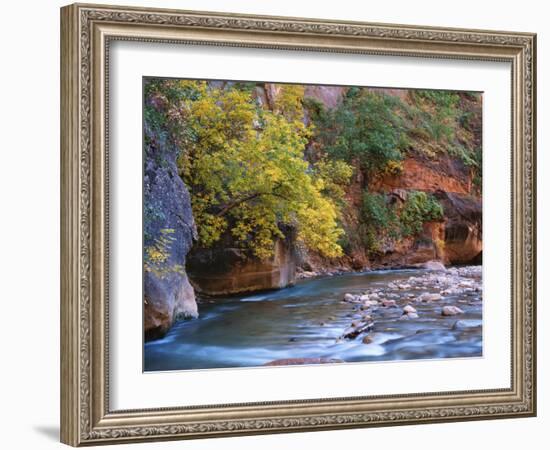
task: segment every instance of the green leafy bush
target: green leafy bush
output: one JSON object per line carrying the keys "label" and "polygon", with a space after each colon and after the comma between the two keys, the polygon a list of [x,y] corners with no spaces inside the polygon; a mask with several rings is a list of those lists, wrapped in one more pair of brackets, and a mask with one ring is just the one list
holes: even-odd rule
{"label": "green leafy bush", "polygon": [[418,235],[422,230],[423,224],[427,222],[441,220],[443,216],[443,209],[440,203],[432,195],[419,191],[411,191],[402,205],[398,206],[390,202],[388,196],[382,193],[373,193],[365,191],[362,198],[360,231],[364,245],[368,252],[375,253],[379,251],[379,243],[384,239],[398,239]]}
{"label": "green leafy bush", "polygon": [[361,169],[368,175],[372,175],[378,171],[383,171],[390,161],[400,161],[403,157],[402,150],[406,147],[408,142],[406,138],[403,120],[398,112],[405,107],[399,98],[358,88],[350,88],[340,106],[334,110],[327,110],[318,102],[309,98],[306,105],[311,111],[312,119],[316,126],[315,139],[320,142],[329,158],[342,160],[349,163],[358,162]]}
{"label": "green leafy bush", "polygon": [[410,128],[417,136],[422,134],[429,138],[439,142],[451,142],[455,137],[457,122],[460,112],[458,105],[459,105],[460,96],[455,92],[436,90],[411,90],[409,94],[413,101],[413,105],[408,110],[409,116],[413,123]]}
{"label": "green leafy bush", "polygon": [[361,226],[360,232],[362,236],[363,245],[371,253],[379,251],[379,238],[383,236],[398,237],[400,228],[399,221],[395,207],[389,203],[386,195],[381,193],[372,193],[365,190],[362,197],[361,214]]}
{"label": "green leafy bush", "polygon": [[443,217],[443,209],[440,203],[432,195],[419,191],[414,191],[409,193],[401,211],[399,216],[401,227],[401,232],[403,236],[412,236],[421,232],[423,224],[427,222],[441,220]]}

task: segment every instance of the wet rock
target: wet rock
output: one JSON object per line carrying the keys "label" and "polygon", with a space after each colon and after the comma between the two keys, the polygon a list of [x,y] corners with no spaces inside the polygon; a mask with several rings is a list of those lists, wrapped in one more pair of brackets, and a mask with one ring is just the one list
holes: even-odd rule
{"label": "wet rock", "polygon": [[445,316],[452,316],[462,314],[465,312],[456,306],[451,305],[447,305],[442,308],[442,315]]}
{"label": "wet rock", "polygon": [[362,339],[362,343],[365,344],[371,344],[374,340],[372,336],[371,335],[367,335]]}
{"label": "wet rock", "polygon": [[354,302],[355,300],[355,295],[348,293],[347,292],[344,296],[344,301],[349,302]]}
{"label": "wet rock", "polygon": [[348,328],[344,333],[342,337],[346,339],[353,339],[365,332],[369,331],[373,328],[374,324],[373,322],[368,322],[370,323],[364,323],[359,326],[355,327]]}
{"label": "wet rock", "polygon": [[371,300],[364,302],[361,306],[361,310],[365,310],[370,308],[373,307],[377,306],[380,303],[377,301],[369,301]]}
{"label": "wet rock", "polygon": [[410,305],[407,305],[403,308],[403,312],[406,313],[416,313],[417,311],[414,307]]}
{"label": "wet rock", "polygon": [[424,263],[423,262],[422,267],[425,269],[431,271],[446,271],[446,269],[444,265],[439,261],[428,261]]}
{"label": "wet rock", "polygon": [[472,328],[476,328],[482,325],[482,321],[480,320],[472,320],[462,319],[464,320],[459,320],[454,323],[452,327],[453,330],[460,330]]}
{"label": "wet rock", "polygon": [[313,278],[319,275],[318,273],[310,271],[301,271],[301,272],[297,274],[297,278],[300,279],[304,279]]}
{"label": "wet rock", "polygon": [[437,293],[424,293],[418,298],[423,302],[427,302],[438,301],[442,299],[442,298],[441,294]]}
{"label": "wet rock", "polygon": [[394,300],[390,300],[386,299],[382,301],[382,306],[387,307],[397,307],[396,301]]}

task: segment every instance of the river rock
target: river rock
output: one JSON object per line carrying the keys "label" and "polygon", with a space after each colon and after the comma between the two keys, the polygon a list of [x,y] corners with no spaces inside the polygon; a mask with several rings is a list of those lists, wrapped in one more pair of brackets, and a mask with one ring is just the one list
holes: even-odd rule
{"label": "river rock", "polygon": [[394,300],[384,299],[386,300],[382,300],[382,306],[387,307],[397,307],[396,301]]}
{"label": "river rock", "polygon": [[416,313],[417,311],[414,307],[410,305],[407,305],[403,308],[403,312],[406,313]]}
{"label": "river rock", "polygon": [[364,302],[362,306],[361,307],[362,310],[365,310],[378,305],[379,303],[379,302],[374,300],[374,301],[369,300],[369,301]]}
{"label": "river rock", "polygon": [[368,323],[363,323],[356,327],[351,327],[345,330],[343,335],[342,336],[343,338],[348,339],[353,339],[363,333],[371,330],[374,325],[373,321]]}
{"label": "river rock", "polygon": [[476,328],[482,326],[482,321],[480,320],[476,320],[472,319],[470,320],[462,319],[464,320],[459,320],[454,323],[452,327],[453,330],[460,330],[472,328]]}
{"label": "river rock", "polygon": [[451,305],[447,305],[442,308],[442,315],[445,316],[452,316],[462,314],[465,312],[456,306]]}
{"label": "river rock", "polygon": [[421,266],[425,269],[431,271],[446,271],[446,269],[444,265],[439,261],[427,261]]}
{"label": "river rock", "polygon": [[415,319],[419,318],[418,314],[415,312],[410,312],[405,315],[407,315],[409,319]]}
{"label": "river rock", "polygon": [[310,271],[301,271],[301,272],[297,274],[297,277],[301,279],[304,279],[313,278],[319,275],[318,274],[318,273]]}
{"label": "river rock", "polygon": [[344,296],[344,301],[349,302],[354,302],[355,300],[355,295],[348,293],[347,292]]}
{"label": "river rock", "polygon": [[424,293],[418,298],[423,302],[427,302],[438,301],[442,299],[442,298],[441,294],[437,293]]}
{"label": "river rock", "polygon": [[371,335],[367,335],[362,339],[362,343],[365,344],[370,344],[374,341],[372,336]]}

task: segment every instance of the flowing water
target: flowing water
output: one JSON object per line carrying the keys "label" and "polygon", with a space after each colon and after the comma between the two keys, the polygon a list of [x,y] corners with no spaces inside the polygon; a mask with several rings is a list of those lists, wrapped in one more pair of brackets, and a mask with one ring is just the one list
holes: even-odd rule
{"label": "flowing water", "polygon": [[[275,360],[291,358],[330,358],[347,362],[445,358],[482,356],[482,309],[481,294],[473,292],[461,292],[446,296],[441,301],[425,303],[412,303],[406,294],[425,292],[439,292],[437,288],[428,289],[415,286],[399,291],[399,296],[394,294],[398,307],[389,308],[377,307],[372,313],[374,325],[372,330],[353,339],[340,339],[344,332],[360,313],[358,305],[342,302],[345,293],[361,294],[366,289],[384,291],[389,283],[405,282],[413,277],[427,276],[425,270],[395,270],[352,274],[300,281],[293,287],[263,293],[205,300],[199,303],[200,319],[177,322],[164,338],[146,343],[144,347],[144,370],[149,371],[261,366]],[[401,320],[404,305],[411,303],[418,311],[418,319]],[[443,305],[457,305],[465,314],[448,317],[441,315]],[[365,344],[362,339],[367,333],[373,341]]]}

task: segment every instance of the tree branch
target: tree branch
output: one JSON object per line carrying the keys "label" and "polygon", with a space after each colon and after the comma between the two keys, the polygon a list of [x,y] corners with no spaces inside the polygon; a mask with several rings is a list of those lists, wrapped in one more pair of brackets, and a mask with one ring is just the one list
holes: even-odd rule
{"label": "tree branch", "polygon": [[222,208],[216,215],[217,217],[221,217],[227,214],[229,211],[242,204],[257,198],[264,196],[272,196],[280,198],[289,201],[289,199],[282,195],[275,192],[256,192],[239,199],[234,200],[222,207]]}

